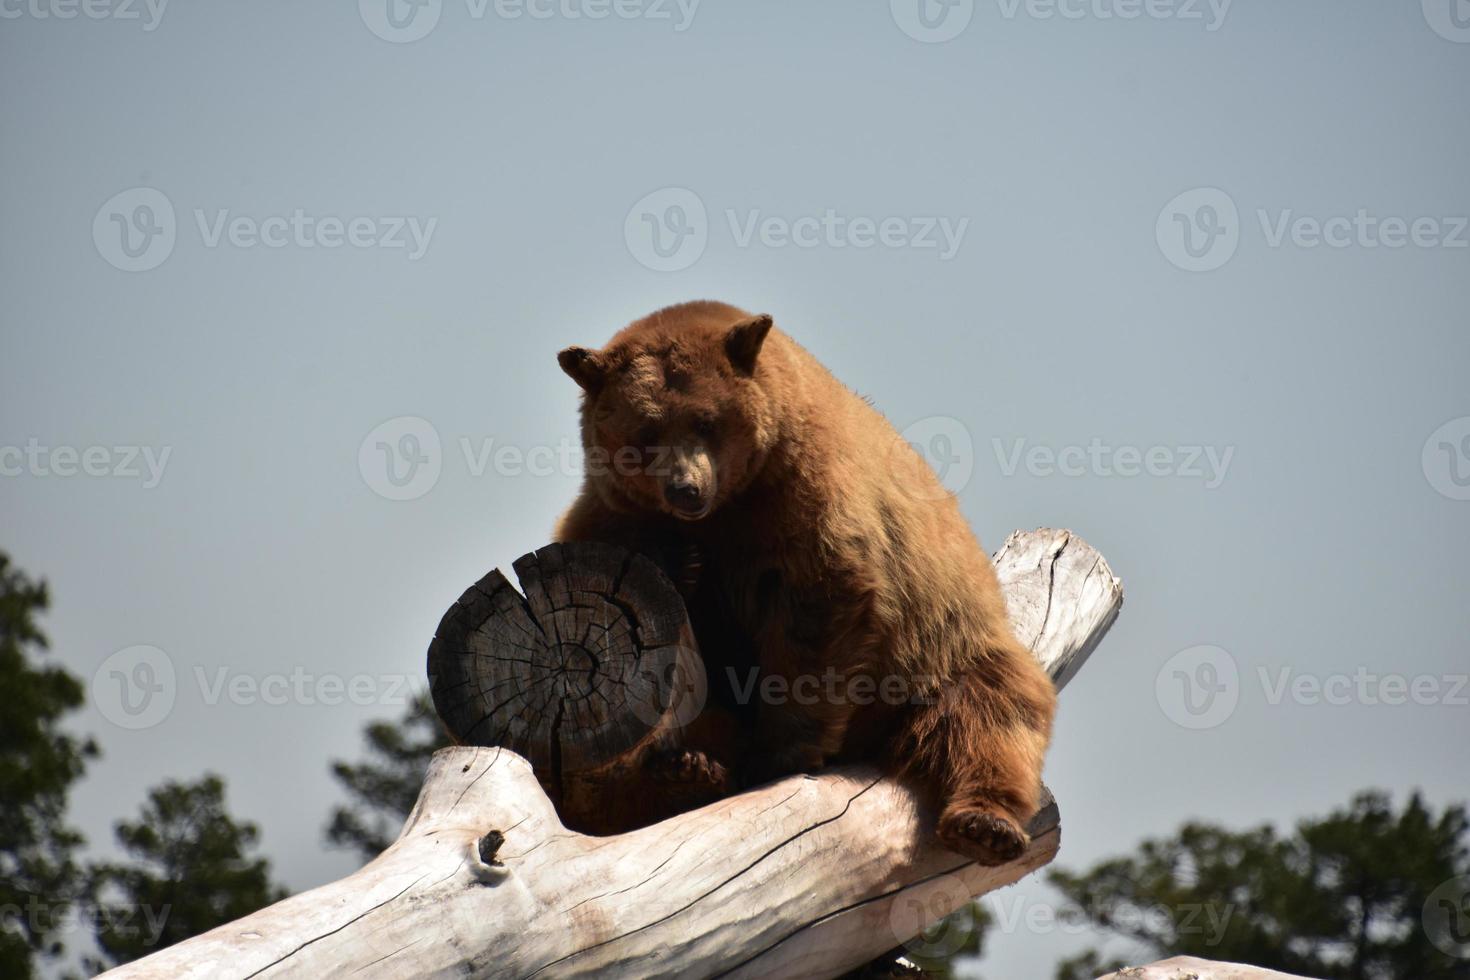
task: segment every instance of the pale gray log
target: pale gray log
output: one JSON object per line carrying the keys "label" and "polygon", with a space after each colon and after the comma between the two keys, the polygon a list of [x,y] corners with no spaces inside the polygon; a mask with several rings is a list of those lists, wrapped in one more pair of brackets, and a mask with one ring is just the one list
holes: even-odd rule
{"label": "pale gray log", "polygon": [[1239,964],[1208,961],[1190,957],[1177,957],[1140,967],[1132,967],[1106,975],[1098,980],[1311,980],[1307,978]]}
{"label": "pale gray log", "polygon": [[[1019,860],[1000,868],[979,868],[935,844],[932,814],[923,812],[909,791],[870,768],[852,767],[782,780],[641,830],[611,838],[590,838],[565,830],[524,759],[504,749],[459,747],[436,753],[418,801],[395,845],[348,878],[301,894],[114,971],[112,978],[263,977],[495,978],[720,976],[762,978],[836,976],[908,940],[971,898],[1005,885],[1050,862],[1060,843],[1056,807],[1050,801],[1032,823],[1033,843]],[[1122,589],[1099,554],[1069,531],[1014,533],[995,559],[1020,634],[1061,685],[1070,679],[1118,614]],[[480,843],[493,830],[505,840],[487,864]]]}

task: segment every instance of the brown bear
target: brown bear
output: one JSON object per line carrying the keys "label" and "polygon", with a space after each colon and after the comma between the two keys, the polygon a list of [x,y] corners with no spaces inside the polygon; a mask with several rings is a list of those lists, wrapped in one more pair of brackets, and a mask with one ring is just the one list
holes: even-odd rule
{"label": "brown bear", "polygon": [[[991,562],[933,470],[870,404],[849,390],[771,321],[722,303],[702,301],[667,307],[624,328],[601,350],[572,347],[559,353],[560,366],[583,388],[582,434],[589,461],[582,493],[558,524],[557,541],[605,541],[645,552],[687,584],[691,620],[710,674],[712,702],[679,747],[665,746],[650,768],[658,779],[702,783],[711,795],[773,776],[816,770],[834,761],[881,759],[938,803],[938,836],[945,846],[986,865],[1017,858],[1029,842],[1023,826],[1038,807],[1041,768],[1056,705],[1054,685],[1012,631]],[[643,819],[664,816],[648,788],[624,787]]]}

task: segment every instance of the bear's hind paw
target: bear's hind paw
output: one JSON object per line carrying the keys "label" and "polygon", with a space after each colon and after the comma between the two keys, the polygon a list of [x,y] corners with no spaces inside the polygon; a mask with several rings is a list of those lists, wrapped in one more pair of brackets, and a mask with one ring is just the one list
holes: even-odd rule
{"label": "bear's hind paw", "polygon": [[946,808],[938,823],[937,834],[944,846],[983,865],[990,866],[1002,865],[1021,857],[1029,843],[1029,838],[1017,822],[1010,817],[991,810],[972,808]]}

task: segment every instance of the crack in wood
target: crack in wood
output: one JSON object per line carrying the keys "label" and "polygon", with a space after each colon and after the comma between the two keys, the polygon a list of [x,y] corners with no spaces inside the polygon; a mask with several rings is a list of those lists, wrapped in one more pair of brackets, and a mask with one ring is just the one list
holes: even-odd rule
{"label": "crack in wood", "polygon": [[610,939],[595,943],[560,957],[528,974],[523,980],[530,980],[556,965],[606,945],[611,942],[645,931],[682,914],[752,869],[780,850],[817,829],[839,820],[847,814],[854,802],[881,782],[881,778],[875,778],[862,789],[848,799],[840,812],[830,817],[814,822],[769,849],[744,867],[709,890],[697,896],[681,907],[653,921],[637,927]]}
{"label": "crack in wood", "polygon": [[391,897],[355,916],[334,929],[313,937],[277,959],[245,976],[242,980],[250,980],[277,966],[312,945],[342,931],[350,926],[394,901],[420,883],[428,875],[423,875]]}
{"label": "crack in wood", "polygon": [[[496,747],[495,754],[482,772],[477,775],[469,784],[464,787],[446,814],[451,814],[463,800],[465,795],[487,774],[491,771],[500,757],[501,747]],[[475,759],[471,764],[478,759],[478,748]]]}

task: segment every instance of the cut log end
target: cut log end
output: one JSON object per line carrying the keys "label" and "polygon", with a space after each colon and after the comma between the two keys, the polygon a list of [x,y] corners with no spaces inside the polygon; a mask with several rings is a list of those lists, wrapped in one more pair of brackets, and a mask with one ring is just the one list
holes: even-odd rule
{"label": "cut log end", "polygon": [[428,672],[433,702],[450,735],[464,745],[503,746],[523,755],[554,784],[562,774],[591,769],[633,750],[664,730],[681,726],[680,706],[698,701],[703,674],[682,600],[665,575],[648,559],[611,546],[588,543],[550,544],[513,564],[524,594],[495,569],[464,593],[444,616],[428,651]]}

